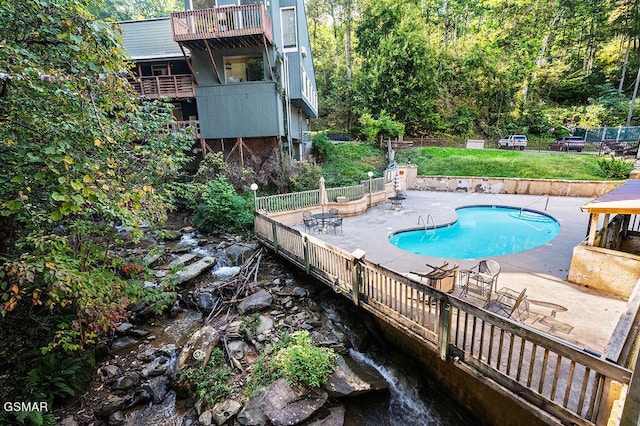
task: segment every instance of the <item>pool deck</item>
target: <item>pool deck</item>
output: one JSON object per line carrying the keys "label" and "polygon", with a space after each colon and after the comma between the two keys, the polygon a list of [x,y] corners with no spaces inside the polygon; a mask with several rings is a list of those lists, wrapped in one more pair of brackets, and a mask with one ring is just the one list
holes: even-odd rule
{"label": "pool deck", "polygon": [[[407,199],[402,202],[403,209],[393,210],[390,203],[374,206],[361,216],[347,217],[343,220],[343,234],[312,233],[314,236],[351,252],[357,249],[365,250],[367,259],[403,274],[408,274],[412,271],[424,273],[432,270],[426,265],[458,264],[462,270],[473,266],[481,259],[453,259],[429,257],[403,251],[388,242],[389,235],[399,231],[424,227],[418,224],[418,217],[431,215],[438,226],[456,221],[455,209],[462,206],[481,205],[491,205],[525,207],[547,213],[559,221],[561,228],[556,238],[542,246],[519,253],[490,257],[498,262],[501,267],[497,288],[508,287],[518,291],[526,287],[531,313],[525,324],[580,346],[602,353],[621,315],[626,309],[626,300],[601,294],[566,281],[571,260],[573,248],[585,238],[589,215],[581,212],[580,207],[592,198],[562,197],[550,197],[545,211],[546,197],[523,195],[406,191]],[[567,308],[553,312],[546,306],[549,302]],[[481,304],[480,300],[469,297],[469,302]],[[297,225],[298,229],[303,230],[302,225]]]}

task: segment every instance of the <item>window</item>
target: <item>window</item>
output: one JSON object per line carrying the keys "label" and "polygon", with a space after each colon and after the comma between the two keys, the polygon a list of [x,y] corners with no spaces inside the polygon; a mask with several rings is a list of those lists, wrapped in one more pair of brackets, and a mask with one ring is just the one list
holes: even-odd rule
{"label": "window", "polygon": [[264,80],[263,58],[260,56],[258,57],[228,57],[224,59],[225,69],[225,78],[227,83],[231,83],[251,81],[260,81]]}
{"label": "window", "polygon": [[296,12],[295,8],[282,8],[281,12],[282,32],[283,46],[284,51],[291,51],[297,49],[297,39],[296,16]]}

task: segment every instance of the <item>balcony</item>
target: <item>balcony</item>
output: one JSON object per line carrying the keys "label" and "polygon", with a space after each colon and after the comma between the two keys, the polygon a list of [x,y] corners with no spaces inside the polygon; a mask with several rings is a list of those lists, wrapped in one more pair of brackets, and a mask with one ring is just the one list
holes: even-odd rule
{"label": "balcony", "polygon": [[166,75],[162,76],[139,77],[130,81],[133,88],[141,95],[147,96],[151,99],[156,99],[164,97],[177,98],[184,98],[195,97],[194,81],[192,75]]}
{"label": "balcony", "polygon": [[199,139],[201,138],[200,129],[200,125],[199,120],[187,120],[183,121],[176,121],[168,124],[168,129],[171,131],[176,131],[185,129],[189,127],[194,128],[194,133],[195,137]]}
{"label": "balcony", "polygon": [[213,49],[226,49],[259,46],[263,46],[267,43],[272,44],[273,34],[271,18],[263,4],[252,4],[250,5],[221,7],[208,9],[177,12],[171,13],[171,19],[174,41],[184,44],[191,48],[205,50],[209,47]]}

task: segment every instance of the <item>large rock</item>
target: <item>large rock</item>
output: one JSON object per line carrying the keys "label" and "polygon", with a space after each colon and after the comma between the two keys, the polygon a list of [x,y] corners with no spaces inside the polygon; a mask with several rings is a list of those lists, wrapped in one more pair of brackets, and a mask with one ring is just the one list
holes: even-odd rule
{"label": "large rock", "polygon": [[325,387],[330,397],[353,396],[373,391],[388,389],[388,384],[382,375],[376,370],[368,365],[359,363],[349,356],[344,357],[340,356],[336,361],[337,368],[330,375]]}
{"label": "large rock", "polygon": [[203,273],[210,269],[214,266],[216,262],[215,258],[210,256],[206,256],[196,262],[186,266],[184,269],[177,273],[176,278],[176,283],[178,284],[186,282],[197,277]]}
{"label": "large rock", "polygon": [[262,426],[266,425],[268,420],[263,411],[261,406],[264,395],[264,389],[256,392],[243,408],[236,418],[237,422],[244,426]]}
{"label": "large rock", "polygon": [[325,413],[321,413],[321,416],[317,416],[316,415],[317,419],[307,424],[307,426],[343,426],[344,423],[346,410],[344,406],[336,406],[328,409],[324,409],[320,411],[328,411]]}
{"label": "large rock", "polygon": [[213,415],[213,421],[219,426],[223,424],[238,413],[243,406],[238,402],[233,400],[226,400],[215,404],[211,411]]}
{"label": "large rock", "polygon": [[236,244],[231,246],[226,249],[226,254],[232,266],[236,266],[240,265],[252,255],[254,251],[254,248],[239,244]]}
{"label": "large rock", "polygon": [[238,309],[241,314],[246,314],[260,311],[268,307],[272,304],[273,299],[271,295],[268,291],[262,289],[257,292],[251,295],[246,298],[238,305]]}
{"label": "large rock", "polygon": [[100,417],[107,417],[123,408],[127,402],[125,398],[114,396],[110,396],[101,401],[98,405],[95,410],[95,414]]}
{"label": "large rock", "polygon": [[261,408],[270,421],[276,426],[295,425],[307,419],[323,406],[327,400],[328,396],[326,391],[320,389],[316,389],[300,386],[293,387],[288,385],[285,379],[280,378],[267,388],[261,404]]}
{"label": "large rock", "polygon": [[211,326],[205,325],[193,334],[183,348],[180,354],[177,365],[177,370],[178,372],[189,366],[196,365],[206,365],[209,360],[212,351],[218,343],[220,338],[219,333]]}

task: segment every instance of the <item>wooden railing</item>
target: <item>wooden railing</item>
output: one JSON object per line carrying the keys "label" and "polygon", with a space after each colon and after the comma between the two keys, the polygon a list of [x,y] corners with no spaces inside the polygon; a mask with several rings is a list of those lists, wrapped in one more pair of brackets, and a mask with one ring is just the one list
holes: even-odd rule
{"label": "wooden railing", "polygon": [[319,190],[310,190],[301,192],[293,193],[279,194],[270,196],[258,197],[256,200],[256,210],[264,212],[279,212],[319,206]]}
{"label": "wooden railing", "polygon": [[177,12],[170,13],[174,37],[176,42],[256,35],[264,34],[268,41],[272,42],[273,38],[272,21],[264,5],[260,3],[251,5],[220,7],[208,9]]}
{"label": "wooden railing", "polygon": [[173,131],[185,129],[192,127],[195,131],[195,137],[200,139],[200,129],[199,120],[188,120],[184,121],[176,121],[168,124],[169,130]]}
{"label": "wooden railing", "polygon": [[[272,213],[319,206],[319,190],[311,190],[302,192],[279,194],[275,195],[258,197],[256,200],[256,209],[261,212]],[[328,202],[334,202],[338,196],[346,196],[350,201],[361,198],[369,193],[369,180],[362,180],[361,184],[347,187],[326,188]],[[371,193],[384,191],[385,182],[389,182],[390,178],[381,177],[379,178],[371,179]]]}
{"label": "wooden railing", "polygon": [[169,75],[167,76],[160,76],[138,77],[130,81],[133,88],[141,95],[147,96],[152,99],[157,99],[163,97],[170,97],[174,98],[181,97],[195,97],[195,87],[192,75]]}
{"label": "wooden railing", "polygon": [[257,212],[255,218],[255,231],[260,240],[280,255],[339,292],[350,298],[354,303],[400,329],[404,330],[427,347],[437,352],[443,361],[462,363],[478,373],[493,380],[511,392],[539,407],[565,423],[580,425],[606,424],[609,393],[613,383],[629,384],[631,371],[593,355],[581,348],[480,308],[369,261],[362,256],[358,257],[330,244],[282,224]]}

